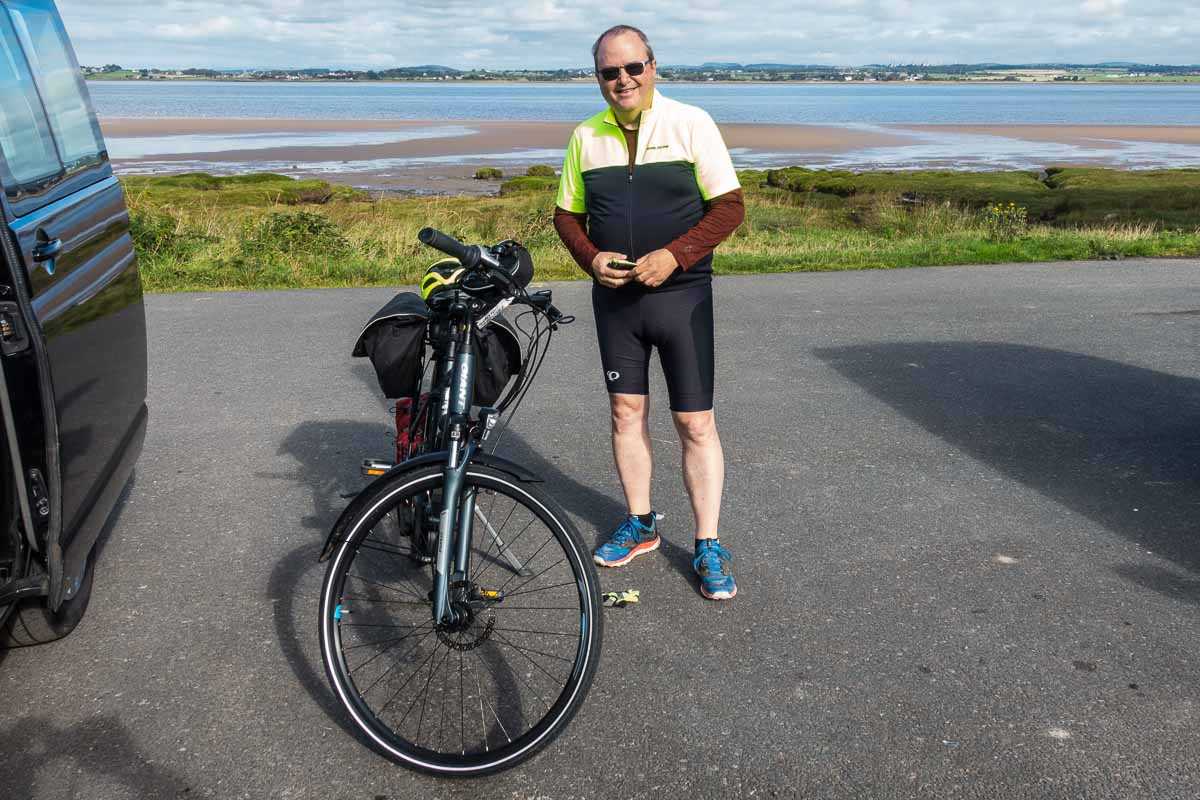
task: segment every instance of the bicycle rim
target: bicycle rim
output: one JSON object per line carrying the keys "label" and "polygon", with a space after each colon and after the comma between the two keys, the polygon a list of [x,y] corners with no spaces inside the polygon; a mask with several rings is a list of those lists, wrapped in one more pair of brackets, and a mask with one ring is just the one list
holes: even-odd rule
{"label": "bicycle rim", "polygon": [[[534,754],[560,732],[582,702],[598,660],[600,637],[595,576],[586,552],[564,518],[544,498],[507,475],[482,467],[469,467],[464,488],[476,492],[476,506],[467,579],[452,585],[452,603],[463,619],[453,626],[433,626],[429,597],[433,586],[433,565],[422,563],[419,530],[404,530],[395,520],[420,518],[421,514],[393,513],[440,496],[441,469],[431,468],[399,476],[367,495],[344,530],[344,539],[330,564],[322,595],[322,651],[333,688],[358,727],[382,753],[402,764],[444,774],[477,774],[510,767]],[[437,502],[425,524],[436,524]]]}

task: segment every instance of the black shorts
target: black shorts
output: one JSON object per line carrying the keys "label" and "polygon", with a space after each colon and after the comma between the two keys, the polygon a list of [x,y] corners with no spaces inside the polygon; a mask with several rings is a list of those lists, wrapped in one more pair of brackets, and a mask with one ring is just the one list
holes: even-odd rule
{"label": "black shorts", "polygon": [[649,361],[652,347],[657,349],[668,388],[671,410],[678,412],[703,411],[713,409],[714,361],[714,324],[712,286],[708,280],[698,284],[657,292],[647,292],[633,287],[614,290],[598,285],[593,285],[592,298],[602,364],[608,392],[647,395],[649,384]]}

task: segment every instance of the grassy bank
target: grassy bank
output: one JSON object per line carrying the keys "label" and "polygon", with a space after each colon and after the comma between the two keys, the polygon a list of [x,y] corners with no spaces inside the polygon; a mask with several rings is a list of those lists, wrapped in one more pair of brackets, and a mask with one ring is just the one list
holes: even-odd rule
{"label": "grassy bank", "polygon": [[[1036,172],[957,173],[949,172],[845,173],[791,169],[742,172],[748,211],[746,223],[719,249],[715,271],[722,274],[1150,256],[1200,256],[1200,169],[1136,172],[1098,169],[1067,169]],[[559,243],[551,223],[555,178],[525,177],[506,182],[499,197],[380,198],[315,180],[298,181],[267,174],[223,178],[194,174],[168,177],[130,177],[125,182],[146,289],[156,291],[413,284],[434,254],[416,242],[416,231],[429,224],[473,243],[515,238],[531,249],[541,281],[582,276]]]}

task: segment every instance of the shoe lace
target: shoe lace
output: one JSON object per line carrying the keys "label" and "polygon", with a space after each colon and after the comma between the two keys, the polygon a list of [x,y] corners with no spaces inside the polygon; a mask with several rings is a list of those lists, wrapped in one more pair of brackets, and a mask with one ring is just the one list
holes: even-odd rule
{"label": "shoe lace", "polygon": [[725,566],[724,562],[733,560],[731,554],[722,547],[704,547],[698,556],[700,565],[699,570],[703,575],[710,577],[725,577]]}
{"label": "shoe lace", "polygon": [[621,547],[625,547],[638,542],[638,538],[634,523],[632,519],[626,519],[617,529],[612,536],[609,543]]}

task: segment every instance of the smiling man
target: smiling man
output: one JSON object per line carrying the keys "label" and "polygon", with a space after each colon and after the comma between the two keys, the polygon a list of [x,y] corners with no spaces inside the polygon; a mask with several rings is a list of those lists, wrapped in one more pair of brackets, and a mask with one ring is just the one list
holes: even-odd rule
{"label": "smiling man", "polygon": [[570,139],[562,173],[554,221],[560,237],[580,266],[595,280],[592,293],[601,358],[611,404],[613,453],[629,513],[594,555],[595,563],[615,568],[659,547],[660,539],[650,497],[652,464],[648,422],[648,375],[650,352],[656,348],[664,371],[673,418],[682,444],[683,478],[695,518],[695,567],[703,596],[716,600],[730,599],[737,593],[729,553],[717,536],[725,466],[714,415],[714,337],[711,253],[745,218],[740,185],[720,133],[706,111],[666,98],[655,89],[656,61],[646,35],[631,26],[617,26],[602,33],[593,47],[597,81],[609,108],[578,126]]}

